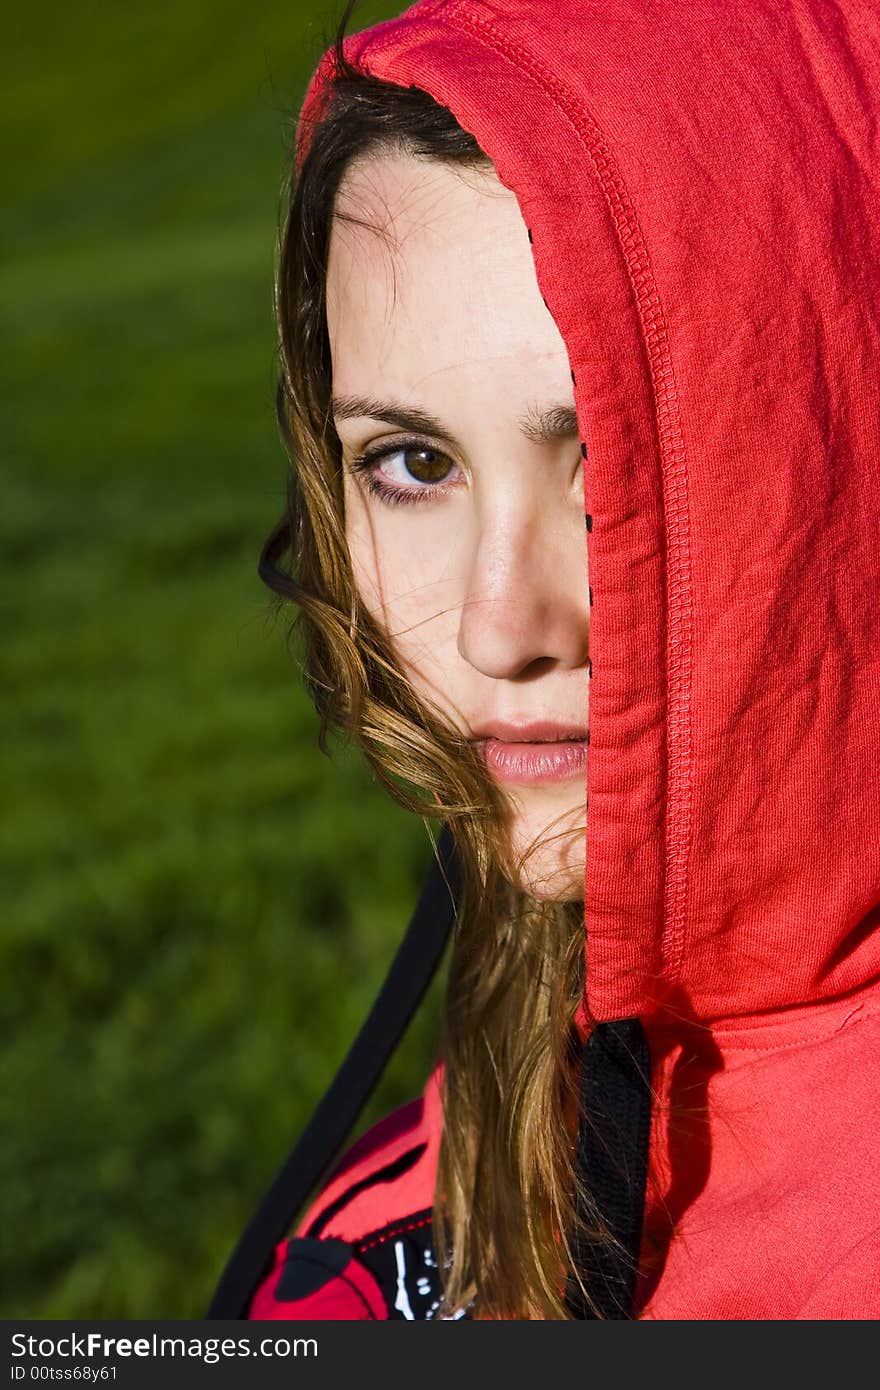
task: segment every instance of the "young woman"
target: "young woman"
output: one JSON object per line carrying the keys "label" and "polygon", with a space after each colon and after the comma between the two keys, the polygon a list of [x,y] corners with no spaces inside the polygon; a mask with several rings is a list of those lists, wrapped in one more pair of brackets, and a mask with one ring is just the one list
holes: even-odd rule
{"label": "young woman", "polygon": [[880,324],[877,313],[880,254],[880,12],[860,3],[640,0],[422,0],[398,19],[336,42],[314,74],[299,123],[293,195],[279,262],[280,416],[293,463],[287,531],[292,557],[272,581],[300,607],[310,688],[326,723],[352,730],[391,792],[449,826],[461,875],[440,1062],[420,1099],[374,1128],[348,1152],[290,1237],[278,1242],[248,1311],[253,1318],[872,1318],[880,1315],[880,1099],[880,563]]}

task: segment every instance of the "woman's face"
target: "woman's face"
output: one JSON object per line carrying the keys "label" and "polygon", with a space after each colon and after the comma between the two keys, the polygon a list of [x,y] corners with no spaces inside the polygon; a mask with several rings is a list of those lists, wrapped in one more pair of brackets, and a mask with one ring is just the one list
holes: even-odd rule
{"label": "woman's face", "polygon": [[341,186],[336,211],[358,218],[362,226],[335,219],[329,256],[327,292],[335,425],[344,450],[347,533],[356,581],[366,606],[387,630],[408,677],[475,745],[506,794],[511,812],[511,849],[520,857],[540,836],[560,837],[529,854],[519,873],[520,885],[540,897],[573,898],[583,896],[589,632],[588,580],[581,455],[567,351],[538,289],[526,228],[514,195],[490,172],[464,171],[402,153],[387,153],[352,164]]}

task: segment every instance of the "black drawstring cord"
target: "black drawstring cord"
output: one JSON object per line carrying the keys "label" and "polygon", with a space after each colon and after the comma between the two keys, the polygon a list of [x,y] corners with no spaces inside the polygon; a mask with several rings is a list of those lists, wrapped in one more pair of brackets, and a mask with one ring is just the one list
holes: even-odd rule
{"label": "black drawstring cord", "polygon": [[[650,1053],[643,1026],[638,1018],[597,1024],[584,1045],[580,1078],[580,1113],[577,1168],[579,1192],[586,1191],[618,1246],[575,1233],[571,1247],[578,1273],[596,1307],[591,1308],[575,1278],[569,1277],[566,1300],[575,1319],[631,1319],[635,1314],[634,1303],[645,1201],[651,1114]],[[594,1215],[581,1196],[576,1203],[577,1216],[594,1226]]]}
{"label": "black drawstring cord", "polygon": [[454,924],[460,888],[460,865],[451,828],[445,824],[437,842],[437,856],[430,866],[406,934],[366,1022],[304,1132],[244,1230],[222,1274],[205,1317],[210,1320],[246,1320],[254,1291],[271,1263],[274,1249],[340,1150],[380,1078],[385,1067],[436,972]]}

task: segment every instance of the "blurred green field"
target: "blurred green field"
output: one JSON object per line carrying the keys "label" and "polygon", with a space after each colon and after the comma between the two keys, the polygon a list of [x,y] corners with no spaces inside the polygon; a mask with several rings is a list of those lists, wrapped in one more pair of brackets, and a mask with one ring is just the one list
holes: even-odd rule
{"label": "blurred green field", "polygon": [[[409,913],[429,853],[423,826],[390,803],[349,753],[325,760],[315,748],[316,720],[285,642],[289,617],[274,623],[255,566],[262,540],[281,510],[286,466],[273,419],[272,256],[286,152],[303,87],[342,6],[274,0],[159,0],[148,7],[48,3],[8,19],[0,103],[7,132],[0,265],[3,338],[0,545],[2,549],[2,982],[2,1317],[200,1317],[231,1245],[332,1075],[371,1000]],[[436,1038],[437,989],[365,1117],[370,1120],[420,1089]],[[355,29],[404,6],[365,4]]]}

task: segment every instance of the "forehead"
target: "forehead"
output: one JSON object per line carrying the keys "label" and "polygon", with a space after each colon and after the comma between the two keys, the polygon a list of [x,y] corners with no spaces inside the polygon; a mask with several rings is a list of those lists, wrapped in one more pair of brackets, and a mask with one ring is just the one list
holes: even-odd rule
{"label": "forehead", "polygon": [[493,171],[461,170],[435,161],[399,153],[376,155],[352,165],[341,184],[331,236],[327,283],[327,310],[336,390],[364,391],[393,383],[401,390],[452,387],[456,390],[483,389],[493,377],[507,389],[536,387],[535,374],[565,362],[565,347],[541,298],[534,271],[527,231],[514,194],[500,183]]}

